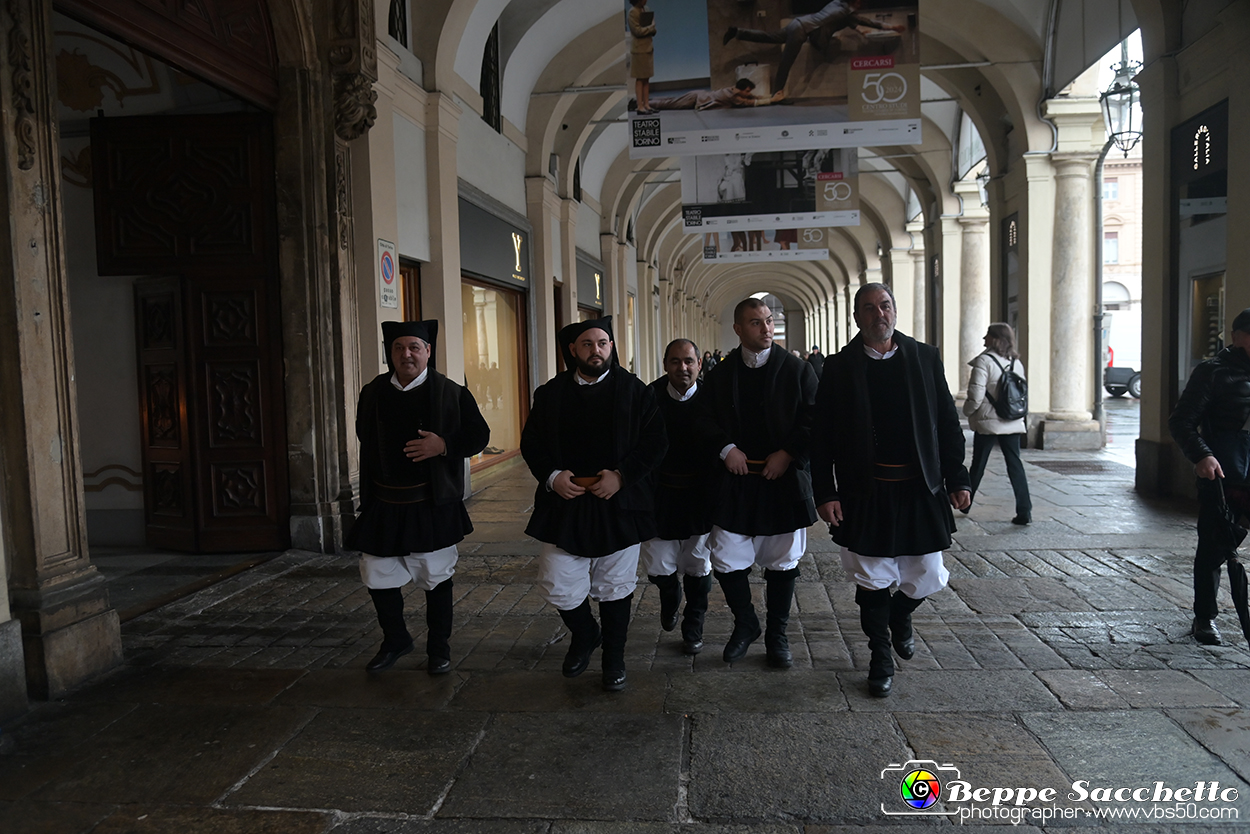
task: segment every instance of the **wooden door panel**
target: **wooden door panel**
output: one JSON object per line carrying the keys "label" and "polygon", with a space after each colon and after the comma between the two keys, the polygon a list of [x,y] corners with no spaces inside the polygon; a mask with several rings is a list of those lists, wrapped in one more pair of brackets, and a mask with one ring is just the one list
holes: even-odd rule
{"label": "wooden door panel", "polygon": [[271,126],[269,117],[251,113],[204,117],[131,117],[92,120],[92,154],[97,173],[95,192],[97,250],[100,274],[164,274],[178,277],[137,283],[136,312],[143,419],[146,512],[149,544],[206,552],[282,549],[289,543],[289,509],[275,231]]}

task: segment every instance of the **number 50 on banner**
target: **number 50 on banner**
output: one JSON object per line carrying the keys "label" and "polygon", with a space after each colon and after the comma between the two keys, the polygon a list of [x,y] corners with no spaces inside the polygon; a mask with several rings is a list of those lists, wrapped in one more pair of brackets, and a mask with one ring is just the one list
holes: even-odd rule
{"label": "number 50 on banner", "polygon": [[853,58],[850,62],[848,77],[848,102],[851,118],[855,120],[899,119],[920,117],[920,94],[919,65],[915,63],[896,64],[893,56],[874,56],[876,57]]}

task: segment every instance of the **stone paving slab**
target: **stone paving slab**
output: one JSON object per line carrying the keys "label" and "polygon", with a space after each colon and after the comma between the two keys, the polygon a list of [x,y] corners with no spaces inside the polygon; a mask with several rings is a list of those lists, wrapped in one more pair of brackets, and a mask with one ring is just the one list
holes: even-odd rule
{"label": "stone paving slab", "polygon": [[393,812],[423,816],[433,811],[459,767],[476,745],[488,719],[484,716],[469,714],[435,714],[409,710],[336,709],[320,712],[238,789],[223,800],[227,806]]}
{"label": "stone paving slab", "polygon": [[836,712],[849,709],[836,673],[829,671],[767,670],[749,672],[736,669],[696,674],[674,674],[669,677],[669,689],[664,709],[671,713],[727,714],[734,713]]}
{"label": "stone paving slab", "polygon": [[1129,712],[1084,713],[1079,722],[1057,713],[1030,713],[1023,716],[1024,723],[1033,732],[1063,770],[1074,780],[1087,780],[1090,786],[1130,787],[1151,786],[1160,781],[1171,787],[1193,787],[1196,780],[1217,780],[1226,786],[1235,785],[1241,788],[1239,808],[1243,817],[1250,812],[1250,796],[1245,789],[1245,785],[1227,765],[1161,712],[1138,710]]}
{"label": "stone paving slab", "polygon": [[1185,673],[1178,671],[1145,671],[1112,669],[1099,672],[1097,676],[1135,708],[1148,708],[1220,706],[1234,707],[1234,703],[1216,691]]}
{"label": "stone paving slab", "polygon": [[423,820],[382,818],[362,816],[342,821],[332,829],[333,834],[548,834],[552,829],[548,821],[494,820]]}
{"label": "stone paving slab", "polygon": [[887,712],[960,712],[989,713],[1063,709],[1063,705],[1031,671],[932,671],[909,674],[897,660],[892,692],[888,698],[876,698],[868,695],[865,672],[839,672],[838,676],[852,711]]}
{"label": "stone paving slab", "polygon": [[1056,669],[1036,672],[1038,676],[1060,700],[1068,710],[1122,710],[1130,707],[1129,702],[1092,671],[1071,669]]}
{"label": "stone paving slab", "polygon": [[559,670],[472,674],[450,705],[452,709],[489,712],[553,713],[565,711],[582,711],[617,714],[628,713],[657,713],[663,711],[668,685],[667,676],[661,673],[629,671],[626,690],[606,697],[602,689],[600,671],[593,662],[592,667],[575,679],[564,678]]}
{"label": "stone paving slab", "polygon": [[691,745],[689,811],[700,820],[745,821],[793,820],[855,822],[880,821],[880,802],[891,797],[894,785],[879,779],[882,757],[907,757],[902,738],[888,716],[860,716],[844,712],[820,714],[765,714],[746,722],[738,714],[696,715]]}
{"label": "stone paving slab", "polygon": [[99,803],[212,804],[275,748],[287,740],[309,716],[308,711],[281,707],[149,706],[132,711],[97,734],[83,750],[83,759],[30,795],[34,799],[49,801],[72,796],[78,801]]}
{"label": "stone paving slab", "polygon": [[561,713],[520,713],[495,715],[439,811],[439,817],[504,818],[546,818],[662,820],[672,819],[678,798],[678,773],[685,728],[680,716]]}
{"label": "stone paving slab", "polygon": [[359,669],[312,670],[303,675],[279,696],[279,703],[289,706],[339,708],[410,709],[439,709],[445,706],[467,679],[467,675],[455,672],[434,677],[425,672],[394,669],[383,675],[371,675]]}
{"label": "stone paving slab", "polygon": [[1250,782],[1250,714],[1241,709],[1178,709],[1167,711],[1167,715],[1177,722],[1191,735],[1238,773],[1245,781]]}

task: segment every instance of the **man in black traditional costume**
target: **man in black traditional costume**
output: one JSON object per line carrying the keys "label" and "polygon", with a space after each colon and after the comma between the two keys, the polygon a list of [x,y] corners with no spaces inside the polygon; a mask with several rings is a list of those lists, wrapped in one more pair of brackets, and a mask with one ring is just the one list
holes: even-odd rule
{"label": "man in black traditional costume", "polygon": [[865,284],[855,295],[853,314],[860,333],[826,362],[818,393],[812,441],[812,477],[820,517],[830,524],[831,538],[840,545],[843,568],[857,586],[856,599],[871,652],[868,682],[871,695],[884,698],[890,692],[894,670],[891,644],[903,660],[915,654],[911,615],[924,598],[946,586],[948,575],[941,552],[950,545],[955,526],[951,509],[970,506],[970,478],[964,463],[965,440],[937,349],[895,331],[896,311],[892,292],[883,284]]}
{"label": "man in black traditional costume", "polygon": [[355,427],[361,444],[361,510],[344,544],[347,549],[361,551],[360,572],[375,606],[384,637],[379,653],[365,667],[370,672],[382,672],[413,650],[413,640],[405,624],[402,587],[411,581],[426,591],[428,673],[439,674],[450,671],[454,568],[458,557],[457,545],[473,528],[464,505],[464,459],[480,452],[489,440],[489,428],[470,392],[433,369],[431,359],[437,332],[437,320],[419,322],[382,322],[385,350],[391,372],[379,375],[361,390]]}
{"label": "man in black traditional costume", "polygon": [[707,377],[701,399],[712,440],[729,474],[721,479],[709,542],[712,565],[734,618],[734,628],[722,654],[726,663],[740,660],[761,631],[748,580],[753,564],[764,568],[766,615],[765,645],[768,664],[787,669],[793,661],[786,631],[800,561],[806,549],[807,527],[816,521],[808,457],[812,411],[818,380],[810,365],[773,342],[773,316],[768,306],[758,299],[748,297],[736,306],[734,329],[741,342]]}
{"label": "man in black traditional costume", "polygon": [[[526,533],[541,542],[538,583],[547,601],[558,610],[572,637],[562,668],[567,678],[584,672],[594,649],[602,643],[602,679],[605,690],[620,691],[626,684],[624,653],[641,543],[655,536],[651,473],[667,452],[667,438],[652,389],[619,365],[613,342],[610,316],[569,325],[559,332],[559,345],[568,369],[538,388],[521,439],[521,452],[538,482],[533,511]],[[598,600],[602,629],[591,611],[590,598]]]}
{"label": "man in black traditional costume", "polygon": [[663,364],[666,374],[650,384],[664,419],[668,441],[668,452],[656,473],[655,502],[657,537],[642,543],[641,560],[649,579],[660,591],[662,629],[669,632],[676,627],[684,587],[686,603],[682,619],[683,652],[696,655],[703,649],[703,629],[712,577],[708,538],[718,465],[706,444],[699,405],[701,363],[697,346],[690,339],[678,338],[666,347]]}

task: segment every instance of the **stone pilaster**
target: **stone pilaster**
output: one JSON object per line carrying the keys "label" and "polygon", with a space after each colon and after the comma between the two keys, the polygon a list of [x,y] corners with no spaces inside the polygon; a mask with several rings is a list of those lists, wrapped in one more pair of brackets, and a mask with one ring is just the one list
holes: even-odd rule
{"label": "stone pilaster", "polygon": [[561,301],[563,309],[564,320],[558,323],[557,329],[578,320],[578,289],[576,249],[576,230],[580,207],[580,203],[572,199],[561,199],[559,213],[561,251],[558,255],[562,258],[564,281],[561,291]]}
{"label": "stone pilaster", "polygon": [[555,334],[561,326],[555,321],[554,291],[555,287],[555,264],[562,254],[553,247],[559,222],[560,202],[553,183],[546,176],[526,177],[527,216],[533,229],[531,242],[535,273],[531,290],[534,294],[534,315],[533,330],[537,335],[534,364],[538,379],[549,380],[557,372]]}
{"label": "stone pilaster", "polygon": [[447,93],[430,93],[426,106],[426,157],[430,236],[430,264],[422,271],[422,315],[440,320],[440,333],[436,348],[437,367],[451,379],[464,379],[462,302],[461,297],[461,268],[457,164],[457,145],[459,122],[462,110]]}
{"label": "stone pilaster", "polygon": [[960,307],[959,330],[959,398],[965,397],[971,369],[968,363],[983,350],[985,333],[991,320],[991,290],[988,230],[989,212],[979,203],[979,193],[975,181],[964,181],[954,184],[955,193],[962,198],[963,213],[958,220],[962,229],[960,241]]}
{"label": "stone pilaster", "polygon": [[927,273],[927,265],[922,222],[912,221],[906,225],[906,229],[911,236],[912,242],[911,254],[912,262],[913,307],[911,312],[912,330],[911,335],[919,341],[927,341],[927,296],[928,292]]}
{"label": "stone pilaster", "polygon": [[50,3],[45,0],[10,0],[0,16],[0,144],[5,162],[0,186],[0,200],[6,221],[0,230],[0,403],[0,468],[4,470],[3,510],[12,614],[20,624],[25,682],[7,680],[13,673],[12,624],[0,629],[0,641],[8,644],[4,689],[20,693],[4,697],[12,705],[26,689],[36,698],[54,697],[122,661],[118,615],[110,606],[104,583],[87,556],[83,496],[59,179],[59,149]]}

